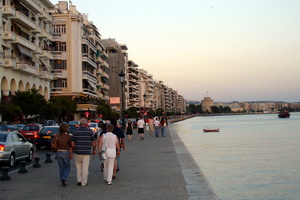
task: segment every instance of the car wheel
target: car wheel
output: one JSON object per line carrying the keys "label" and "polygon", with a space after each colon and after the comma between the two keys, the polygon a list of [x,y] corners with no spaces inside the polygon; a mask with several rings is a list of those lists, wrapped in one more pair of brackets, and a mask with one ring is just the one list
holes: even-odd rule
{"label": "car wheel", "polygon": [[14,153],[12,153],[9,158],[9,163],[8,161],[9,167],[13,167],[15,164],[15,157]]}
{"label": "car wheel", "polygon": [[26,160],[29,162],[31,162],[33,159],[33,149],[30,149],[29,154],[28,152],[28,156]]}
{"label": "car wheel", "polygon": [[36,145],[36,149],[40,150],[41,149],[41,145]]}

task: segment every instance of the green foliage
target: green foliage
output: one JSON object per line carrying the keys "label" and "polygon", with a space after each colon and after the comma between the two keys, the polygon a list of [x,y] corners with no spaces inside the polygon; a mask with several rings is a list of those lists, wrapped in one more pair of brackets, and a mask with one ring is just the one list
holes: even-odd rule
{"label": "green foliage", "polygon": [[30,115],[40,115],[42,112],[43,108],[46,103],[46,100],[45,100],[43,95],[39,94],[37,90],[35,89],[31,89],[31,90],[20,92],[22,91],[18,91],[13,95],[11,96],[11,100],[13,104],[21,108],[23,114],[25,115],[25,119]]}
{"label": "green foliage", "polygon": [[45,119],[53,119],[57,121],[59,121],[59,117],[61,114],[61,108],[59,104],[56,104],[52,102],[48,101],[44,106],[43,113],[41,115],[42,118]]}
{"label": "green foliage", "polygon": [[112,110],[110,105],[106,103],[107,102],[101,99],[99,99],[98,102],[97,110],[96,111],[97,115],[98,115],[102,114],[102,118],[107,119],[115,118],[119,118],[119,114],[118,113],[114,113]]}
{"label": "green foliage", "polygon": [[55,112],[59,113],[58,117],[59,121],[72,120],[73,120],[74,116],[74,115],[76,112],[77,106],[75,101],[67,97],[61,96],[63,97],[53,97],[49,100],[53,105],[49,106],[57,109]]}
{"label": "green foliage", "polygon": [[128,118],[134,118],[139,117],[138,109],[135,107],[132,107],[128,108],[128,110],[124,113],[126,113]]}
{"label": "green foliage", "polygon": [[202,105],[200,104],[201,105],[191,104],[187,107],[187,113],[191,114],[204,113],[202,110]]}
{"label": "green foliage", "polygon": [[156,115],[154,116],[162,116],[164,112],[165,111],[161,108],[157,108],[159,109],[156,109]]}
{"label": "green foliage", "polygon": [[0,108],[0,113],[2,116],[2,120],[5,121],[12,121],[17,120],[21,113],[21,108],[17,106],[16,106],[11,102],[6,103],[2,102],[1,101]]}

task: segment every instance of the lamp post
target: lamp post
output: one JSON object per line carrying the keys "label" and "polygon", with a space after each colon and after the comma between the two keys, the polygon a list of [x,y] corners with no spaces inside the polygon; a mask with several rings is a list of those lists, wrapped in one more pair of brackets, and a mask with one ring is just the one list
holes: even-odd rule
{"label": "lamp post", "polygon": [[146,111],[146,99],[147,95],[144,93],[143,97],[144,103],[144,110],[143,117],[145,120],[145,115],[144,114]]}
{"label": "lamp post", "polygon": [[122,129],[124,132],[125,128],[125,124],[124,111],[124,88],[125,78],[125,74],[122,69],[121,72],[118,74],[120,78],[121,88],[121,110],[120,108],[121,114],[120,112],[122,119]]}

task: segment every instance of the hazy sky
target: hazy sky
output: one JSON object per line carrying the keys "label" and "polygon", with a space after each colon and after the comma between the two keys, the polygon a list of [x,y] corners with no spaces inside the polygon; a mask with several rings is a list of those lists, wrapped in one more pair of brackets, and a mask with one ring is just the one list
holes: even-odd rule
{"label": "hazy sky", "polygon": [[[117,42],[127,45],[130,59],[154,76],[154,80],[161,80],[168,86],[178,91],[185,99],[200,100],[208,94],[215,101],[227,101],[278,100],[291,102],[300,101],[300,0],[294,0],[148,0],[73,0],[72,2],[80,13],[88,13],[89,19],[98,27],[103,39],[114,38]],[[56,5],[57,0],[51,0]]]}

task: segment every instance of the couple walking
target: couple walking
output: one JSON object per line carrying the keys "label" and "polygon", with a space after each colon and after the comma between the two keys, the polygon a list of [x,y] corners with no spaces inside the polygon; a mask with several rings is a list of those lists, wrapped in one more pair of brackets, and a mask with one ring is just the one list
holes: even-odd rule
{"label": "couple walking", "polygon": [[65,123],[61,124],[59,128],[59,134],[55,135],[52,143],[57,142],[57,150],[56,157],[59,167],[59,175],[63,186],[66,186],[71,166],[70,161],[73,157],[73,151],[75,154],[75,162],[77,174],[77,184],[81,186],[85,186],[87,185],[89,170],[90,156],[95,154],[96,147],[95,138],[92,130],[88,128],[88,124],[86,119],[82,118],[80,121],[80,126],[72,136],[68,134],[69,125]]}
{"label": "couple walking", "polygon": [[154,119],[153,125],[154,123],[156,137],[159,137],[159,130],[161,133],[162,137],[165,137],[165,128],[167,125],[167,119],[166,121],[165,117],[163,117],[159,120],[158,116],[157,118],[156,116]]}

